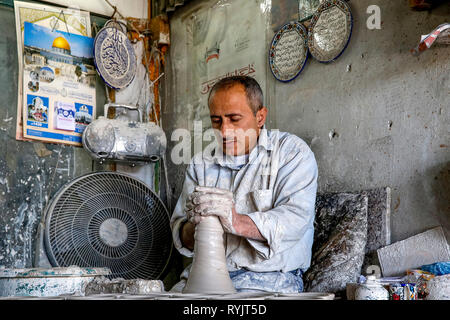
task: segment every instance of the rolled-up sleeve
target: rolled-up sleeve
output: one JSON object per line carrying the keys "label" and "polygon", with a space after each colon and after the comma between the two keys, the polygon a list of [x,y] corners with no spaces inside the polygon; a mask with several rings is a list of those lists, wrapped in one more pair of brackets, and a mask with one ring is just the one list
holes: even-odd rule
{"label": "rolled-up sleeve", "polygon": [[[257,252],[261,256],[265,259],[270,259],[274,255],[282,252],[290,248],[300,241],[305,239],[305,233],[312,229],[314,220],[318,170],[316,161],[313,153],[306,144],[294,148],[290,148],[290,151],[284,153],[280,152],[280,167],[278,171],[273,189],[273,208],[266,211],[260,211],[252,212],[248,214],[259,230],[261,234],[268,242],[264,242],[250,239],[247,239],[250,244]],[[307,238],[312,238],[312,232],[309,232]],[[306,249],[309,244],[305,244]],[[285,163],[281,164],[284,159]]]}
{"label": "rolled-up sleeve", "polygon": [[173,242],[176,249],[183,255],[187,257],[193,257],[193,251],[183,246],[180,237],[180,228],[187,220],[184,208],[185,208],[186,200],[189,194],[193,193],[195,186],[198,185],[194,168],[192,162],[187,168],[183,185],[182,191],[176,205],[170,221],[170,226],[172,230]]}

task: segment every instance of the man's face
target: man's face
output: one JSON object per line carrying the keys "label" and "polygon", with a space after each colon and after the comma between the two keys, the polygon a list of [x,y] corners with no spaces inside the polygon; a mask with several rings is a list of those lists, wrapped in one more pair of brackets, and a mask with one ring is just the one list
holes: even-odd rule
{"label": "man's face", "polygon": [[229,88],[223,89],[218,91],[211,97],[209,107],[212,126],[215,130],[218,142],[222,147],[224,153],[235,156],[247,154],[251,151],[256,144],[259,134],[260,129],[264,125],[267,113],[267,109],[264,107],[255,114],[253,112],[248,102],[244,87],[240,83]]}

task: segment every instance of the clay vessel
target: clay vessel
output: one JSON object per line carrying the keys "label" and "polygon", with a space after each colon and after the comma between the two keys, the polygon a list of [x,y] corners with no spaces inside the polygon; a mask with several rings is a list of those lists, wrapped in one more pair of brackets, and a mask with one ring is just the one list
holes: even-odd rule
{"label": "clay vessel", "polygon": [[367,279],[366,283],[359,285],[355,292],[355,300],[389,300],[389,293],[379,282],[375,276],[369,275]]}
{"label": "clay vessel", "polygon": [[183,289],[183,293],[223,294],[236,292],[229,275],[226,263],[224,241],[223,235],[224,231],[218,217],[214,216],[209,216],[200,222],[196,227],[194,238],[195,238],[193,263],[190,272],[185,288]]}

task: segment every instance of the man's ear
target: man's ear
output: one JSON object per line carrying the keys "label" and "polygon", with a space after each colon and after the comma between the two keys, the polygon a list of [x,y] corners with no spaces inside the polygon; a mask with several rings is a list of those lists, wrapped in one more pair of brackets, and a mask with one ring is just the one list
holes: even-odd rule
{"label": "man's ear", "polygon": [[261,109],[257,111],[256,115],[257,125],[260,129],[261,128],[264,126],[266,119],[268,111],[269,110],[265,107],[262,107]]}

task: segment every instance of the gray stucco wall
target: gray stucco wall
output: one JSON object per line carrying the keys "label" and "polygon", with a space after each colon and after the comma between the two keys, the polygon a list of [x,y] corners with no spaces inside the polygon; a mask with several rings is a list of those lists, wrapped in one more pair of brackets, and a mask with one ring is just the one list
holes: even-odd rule
{"label": "gray stucco wall", "polygon": [[[415,12],[409,9],[407,1],[359,0],[350,2],[355,20],[352,38],[347,49],[339,59],[331,64],[321,64],[311,59],[302,74],[293,83],[276,83],[274,104],[270,106],[273,124],[280,129],[294,133],[309,143],[317,158],[320,173],[319,191],[353,191],[385,186],[392,187],[391,235],[393,243],[437,225],[442,225],[450,237],[450,47],[433,47],[416,58],[408,51],[417,45],[421,35],[426,34],[441,23],[448,22],[450,15],[450,2],[430,12]],[[381,9],[382,30],[369,30],[366,26],[366,7],[376,3]],[[329,135],[334,130],[336,137],[330,140]],[[351,66],[349,73],[347,66]]]}
{"label": "gray stucco wall", "polygon": [[[435,46],[416,58],[408,51],[417,45],[421,35],[426,34],[440,24],[448,21],[450,14],[450,2],[430,11],[420,12],[410,10],[407,0],[359,0],[350,2],[354,18],[353,34],[347,49],[337,61],[329,64],[322,64],[310,58],[303,72],[294,81],[287,83],[276,82],[269,72],[266,99],[269,110],[268,127],[294,133],[306,141],[315,153],[319,168],[319,191],[355,191],[387,186],[392,188],[391,221],[391,242],[398,241],[441,224],[450,240],[450,231],[450,51],[450,46]],[[166,71],[166,103],[163,109],[164,125],[168,139],[175,128],[188,127],[187,122],[193,118],[175,106],[177,99],[172,90],[174,76],[169,67]],[[173,192],[173,203],[177,199],[183,182],[185,166],[170,164],[170,181]],[[381,8],[381,30],[370,30],[366,27],[367,7],[374,4]],[[169,142],[169,153],[175,142]],[[330,139],[330,132],[335,132],[334,137]]]}

